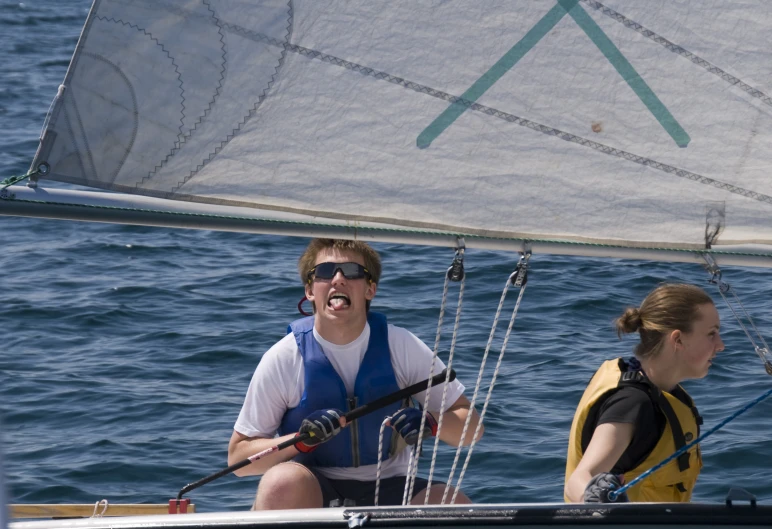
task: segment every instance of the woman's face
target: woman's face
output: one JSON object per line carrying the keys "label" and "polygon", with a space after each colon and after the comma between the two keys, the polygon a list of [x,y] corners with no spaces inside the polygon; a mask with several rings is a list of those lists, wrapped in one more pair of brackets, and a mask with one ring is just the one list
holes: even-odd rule
{"label": "woman's face", "polygon": [[725,349],[719,333],[720,323],[718,312],[711,302],[698,306],[698,317],[693,323],[691,332],[687,333],[680,332],[679,342],[681,346],[676,348],[682,362],[685,372],[685,378],[702,378],[707,375],[713,359],[719,351]]}

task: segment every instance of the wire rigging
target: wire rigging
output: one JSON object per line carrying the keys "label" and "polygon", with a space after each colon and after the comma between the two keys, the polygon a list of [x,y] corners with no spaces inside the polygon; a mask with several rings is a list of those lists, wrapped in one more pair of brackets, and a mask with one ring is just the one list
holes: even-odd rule
{"label": "wire rigging", "polygon": [[[751,316],[744,306],[733,288],[729,284],[722,280],[722,273],[714,259],[710,254],[702,254],[706,262],[706,267],[711,276],[709,283],[716,285],[720,295],[733,314],[740,327],[747,336],[755,351],[763,363],[766,373],[772,376],[772,356],[765,340],[757,328]],[[756,337],[755,341],[748,328],[751,328]],[[732,295],[732,301],[727,297],[727,293]],[[743,320],[744,315],[745,323]]]}

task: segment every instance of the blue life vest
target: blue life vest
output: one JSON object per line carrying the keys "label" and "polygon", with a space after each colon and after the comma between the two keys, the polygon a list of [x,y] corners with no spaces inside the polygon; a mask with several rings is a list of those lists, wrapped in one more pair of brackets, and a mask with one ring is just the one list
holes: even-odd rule
{"label": "blue life vest", "polygon": [[[289,325],[288,331],[294,334],[304,365],[304,391],[298,406],[286,411],[278,431],[280,436],[299,431],[302,420],[312,412],[327,408],[335,408],[345,412],[399,390],[393,369],[388,341],[388,330],[386,317],[380,313],[368,312],[367,319],[370,329],[369,343],[356,378],[354,395],[348,396],[344,383],[327,357],[313,334],[314,316],[297,320]],[[326,467],[354,467],[377,464],[379,431],[383,420],[403,407],[401,401],[359,418],[341,430],[334,438],[322,444],[309,454],[301,454],[294,459],[307,466]],[[391,452],[393,429],[387,428],[384,433],[383,460],[387,459]]]}

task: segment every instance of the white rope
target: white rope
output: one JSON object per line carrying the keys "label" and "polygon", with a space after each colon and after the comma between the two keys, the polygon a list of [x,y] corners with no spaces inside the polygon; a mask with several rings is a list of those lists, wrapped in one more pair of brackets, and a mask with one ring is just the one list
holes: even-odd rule
{"label": "white rope", "polygon": [[[425,391],[424,406],[425,411],[429,401],[432,384],[432,379],[438,353],[442,326],[447,298],[448,289],[450,280],[446,273],[444,284],[441,304],[432,359],[429,374],[429,382]],[[418,462],[418,458],[420,454],[423,437],[423,430],[425,423],[425,414],[420,424],[419,435],[412,455],[409,461],[407,477],[403,494],[403,498],[410,497],[412,500],[412,495],[417,474]],[[444,384],[447,385],[447,376]],[[406,504],[404,499],[402,505]],[[451,373],[448,368],[447,373]]]}
{"label": "white rope", "polygon": [[[91,517],[94,518],[99,518],[104,516],[108,508],[108,499],[102,499],[102,500],[95,502],[94,509],[93,513]],[[101,512],[97,513],[99,505],[103,506]]]}
{"label": "white rope", "polygon": [[384,434],[385,428],[392,418],[391,416],[387,416],[382,423],[379,432],[377,465],[374,498],[374,506],[378,506],[380,485],[382,466],[383,444]]}
{"label": "white rope", "polygon": [[[456,265],[460,265],[463,273],[463,240],[461,239],[452,264],[446,272],[433,354],[429,377],[433,376],[438,354],[445,309],[447,302],[447,296],[451,279],[451,273]],[[425,393],[423,408],[424,413],[421,419],[418,438],[409,465],[410,472],[406,481],[404,496],[412,499],[418,468],[418,460],[420,456],[423,442],[423,436],[432,385],[430,380]],[[464,288],[465,275],[462,274],[456,320],[446,372],[450,373],[456,340]],[[444,408],[449,380],[446,376],[443,385],[443,393],[438,420],[437,440],[439,439],[444,413]],[[426,501],[428,501],[430,487],[436,459],[437,443],[435,442],[427,487]]]}
{"label": "white rope", "polygon": [[[445,504],[458,463],[463,445],[471,420],[474,408],[481,385],[487,360],[504,303],[510,287],[513,283],[520,287],[520,292],[509,326],[484,406],[470,446],[469,451],[450,502],[455,503],[460,487],[460,483],[470,460],[470,456],[483,423],[484,414],[491,396],[492,389],[496,379],[507,343],[524,290],[524,280],[530,252],[526,252],[521,258],[517,268],[508,278],[503,289],[499,304],[496,311],[489,337],[481,363],[473,395],[470,401],[469,412],[464,423],[460,439],[442,497],[441,504]],[[516,280],[521,273],[520,280]]]}
{"label": "white rope", "polygon": [[460,489],[467,468],[470,461],[477,437],[482,426],[483,422],[492,393],[500,368],[502,361],[513,326],[525,289],[525,284],[520,291],[516,305],[513,311],[498,360],[491,381],[489,388],[472,441],[467,452],[466,458],[458,479],[450,504],[454,504]]}
{"label": "white rope", "polygon": [[[470,403],[469,412],[462,431],[461,440],[465,439],[466,432],[471,419],[472,412],[480,388],[485,366],[498,322],[503,305],[514,273],[513,273],[507,280],[501,296],[500,301],[495,314],[493,324],[481,363],[475,388]],[[444,504],[451,484],[460,455],[461,448],[463,443],[459,443],[442,498],[441,504]]]}
{"label": "white rope", "polygon": [[[417,462],[417,453],[416,446],[412,448],[413,452],[409,460],[408,464],[407,475],[410,476],[413,472],[412,466],[414,461]],[[402,505],[408,505],[410,500],[408,496],[408,490],[407,483],[410,479],[406,479],[406,485],[404,489],[403,496]]]}
{"label": "white rope", "polygon": [[[448,386],[448,379],[446,378],[443,387],[443,392],[440,407],[440,412],[437,420],[438,424],[431,460],[430,469],[427,482],[424,504],[428,505],[432,480],[439,448],[440,434],[442,429]],[[459,327],[465,284],[465,276],[461,281],[455,320],[450,350],[447,367],[448,373],[450,372],[452,365]],[[423,433],[423,421],[419,435],[420,437]],[[426,419],[424,414],[423,420]]]}

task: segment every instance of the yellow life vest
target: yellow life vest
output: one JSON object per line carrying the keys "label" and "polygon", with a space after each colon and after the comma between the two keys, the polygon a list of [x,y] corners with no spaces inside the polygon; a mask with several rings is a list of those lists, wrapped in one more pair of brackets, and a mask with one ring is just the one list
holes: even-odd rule
{"label": "yellow life vest", "polygon": [[[690,406],[667,392],[657,390],[640,371],[627,371],[623,359],[605,361],[592,378],[581,399],[576,411],[570,432],[565,479],[569,479],[582,457],[582,434],[587,420],[595,405],[599,404],[611,392],[622,386],[638,383],[651,387],[649,394],[657,406],[666,416],[666,426],[655,448],[638,466],[624,474],[625,484],[673,454],[680,447],[698,437],[699,431],[697,411],[687,393]],[[631,502],[690,502],[693,489],[702,467],[702,461],[699,445],[696,445],[680,457],[675,459],[626,491]]]}

